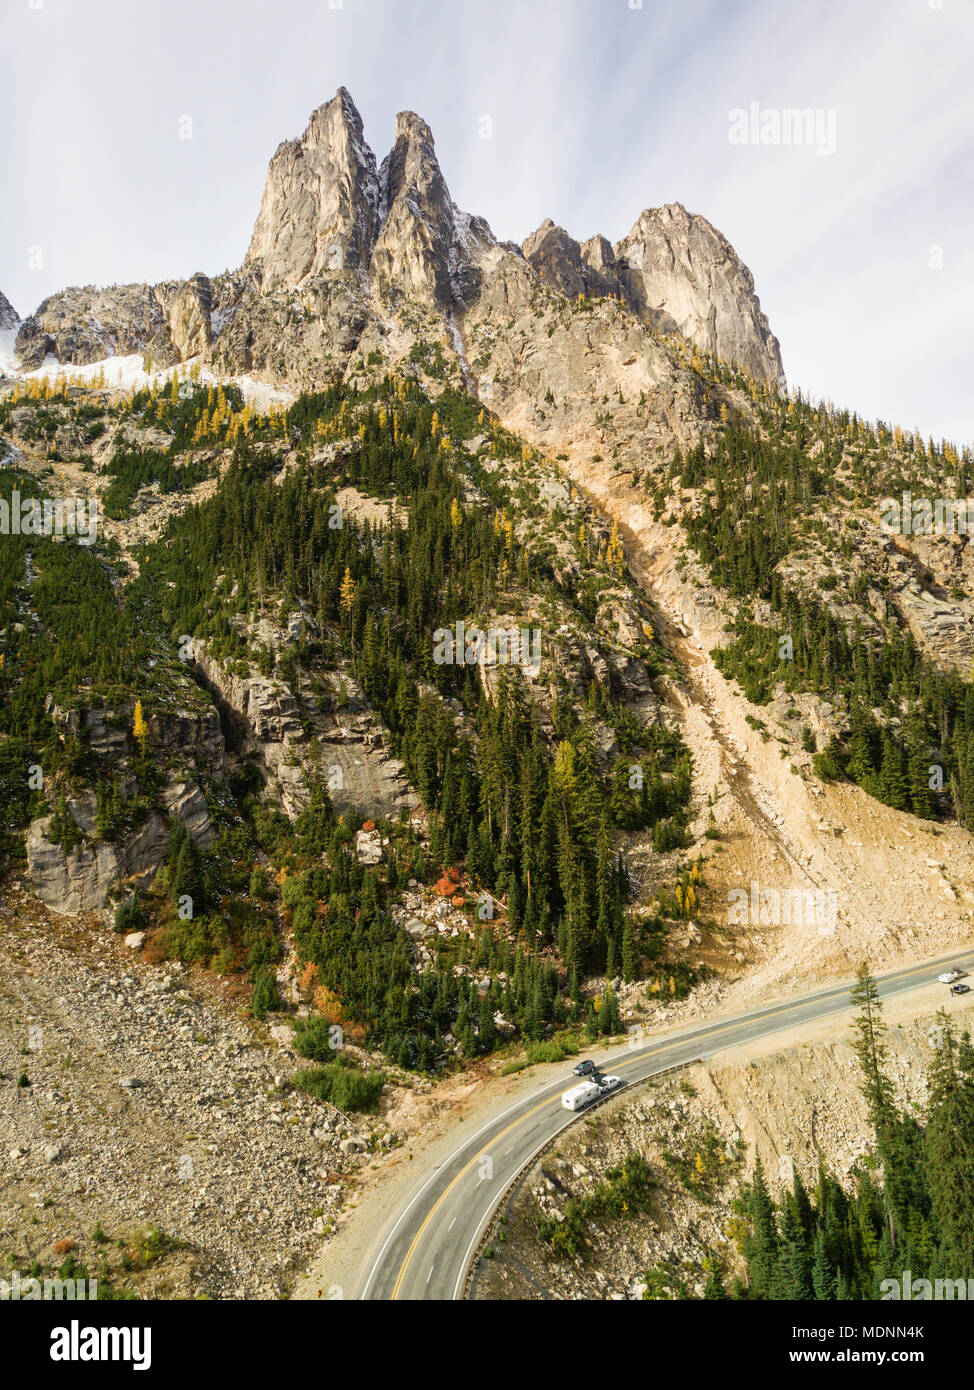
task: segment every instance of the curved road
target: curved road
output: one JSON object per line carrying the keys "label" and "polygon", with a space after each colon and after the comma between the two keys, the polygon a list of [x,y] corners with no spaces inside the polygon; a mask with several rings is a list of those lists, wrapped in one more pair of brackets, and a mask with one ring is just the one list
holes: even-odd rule
{"label": "curved road", "polygon": [[[561,1107],[560,1095],[573,1084],[567,1063],[565,1076],[524,1097],[459,1144],[453,1155],[427,1178],[380,1236],[381,1247],[369,1266],[360,1297],[372,1300],[450,1300],[462,1298],[470,1260],[496,1208],[518,1172],[550,1139],[588,1111],[575,1115]],[[643,1045],[629,1048],[599,1062],[605,1072],[620,1075],[628,1088],[666,1069],[849,1010],[852,984],[843,984],[703,1025],[660,1036]],[[881,997],[894,998],[937,981],[937,976],[949,967],[974,969],[974,950],[968,950],[882,975],[876,978]]]}

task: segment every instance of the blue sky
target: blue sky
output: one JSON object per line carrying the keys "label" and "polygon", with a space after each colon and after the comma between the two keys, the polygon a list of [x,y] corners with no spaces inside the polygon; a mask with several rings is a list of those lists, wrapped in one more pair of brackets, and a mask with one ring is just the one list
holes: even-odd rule
{"label": "blue sky", "polygon": [[[582,239],[600,230],[615,242],[645,208],[678,200],[719,226],[751,269],[792,383],[854,409],[963,444],[974,444],[974,83],[974,8],[969,0],[679,0],[310,0],[3,0],[1,17],[0,286],[22,315],[66,284],[151,281],[239,265],[258,211],[267,162],[279,141],[301,134],[311,110],[346,84],[363,114],[367,137],[380,160],[391,144],[395,112],[413,108],[431,123],[446,179],[459,206],[487,217],[498,237],[521,241],[548,215]],[[808,107],[835,122],[835,153],[821,155],[814,144],[732,144],[729,113],[757,102],[762,112]]]}

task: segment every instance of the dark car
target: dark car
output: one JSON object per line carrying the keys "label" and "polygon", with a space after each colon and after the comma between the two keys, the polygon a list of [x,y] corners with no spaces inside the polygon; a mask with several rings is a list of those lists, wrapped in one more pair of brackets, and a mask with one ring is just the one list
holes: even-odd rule
{"label": "dark car", "polygon": [[970,992],[970,987],[963,984],[956,984],[951,987],[951,993],[954,995],[963,995]]}
{"label": "dark car", "polygon": [[591,1060],[586,1059],[578,1063],[574,1069],[574,1074],[581,1077],[588,1075],[596,1070],[595,1065]]}

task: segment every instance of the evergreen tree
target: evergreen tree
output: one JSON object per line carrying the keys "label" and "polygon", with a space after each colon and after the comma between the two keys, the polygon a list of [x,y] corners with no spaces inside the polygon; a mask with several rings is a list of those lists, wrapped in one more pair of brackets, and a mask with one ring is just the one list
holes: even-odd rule
{"label": "evergreen tree", "polygon": [[938,1233],[941,1257],[954,1278],[974,1278],[974,1081],[969,1064],[969,1040],[965,1034],[964,1048],[968,1050],[962,1056],[948,1016],[941,1014],[938,1019],[940,1040],[929,1071],[927,1117],[923,1154],[933,1219]]}

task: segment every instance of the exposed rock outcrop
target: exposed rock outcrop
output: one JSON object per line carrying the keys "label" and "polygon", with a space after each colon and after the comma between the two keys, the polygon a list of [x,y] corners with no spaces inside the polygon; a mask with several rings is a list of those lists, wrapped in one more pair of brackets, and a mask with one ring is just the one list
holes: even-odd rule
{"label": "exposed rock outcrop", "polygon": [[[197,710],[178,708],[150,711],[148,719],[149,743],[156,754],[179,755],[180,759],[191,759],[211,773],[223,770],[225,746],[218,713],[213,707]],[[115,711],[98,708],[61,708],[48,696],[46,708],[61,737],[83,738],[93,752],[116,760],[124,758],[129,745],[130,718]]]}
{"label": "exposed rock outcrop", "polygon": [[21,367],[28,371],[42,366],[48,357],[76,365],[84,365],[118,356],[147,353],[156,367],[168,366],[205,352],[211,341],[210,322],[212,295],[209,279],[199,273],[187,282],[168,282],[155,287],[147,285],[71,288],[47,298],[21,326],[15,345]]}
{"label": "exposed rock outcrop", "polygon": [[187,283],[174,286],[164,285],[157,288],[155,294],[167,316],[169,338],[178,360],[184,361],[205,353],[211,341],[212,288],[207,277],[199,272]]}
{"label": "exposed rock outcrop", "polygon": [[432,300],[437,307],[448,310],[472,296],[480,279],[472,253],[495,242],[485,221],[462,214],[454,205],[436,157],[433,137],[428,125],[412,112],[397,115],[395,146],[381,167],[380,231],[372,261],[372,276],[396,293]]}
{"label": "exposed rock outcrop", "polygon": [[46,299],[33,314],[22,323],[16,344],[17,357],[25,370],[40,368],[50,355],[62,362],[84,365],[116,356],[143,352],[168,335],[161,306],[151,286],[144,284],[98,289],[94,286],[69,288]]}
{"label": "exposed rock outcrop", "polygon": [[121,878],[120,859],[114,846],[103,842],[79,845],[68,855],[60,845],[47,840],[52,817],[45,817],[31,823],[26,838],[28,868],[34,893],[45,905],[63,914],[72,916],[105,906],[111,887]]}
{"label": "exposed rock outcrop", "polygon": [[633,306],[663,332],[678,332],[705,353],[712,353],[748,371],[754,378],[777,381],[783,374],[780,349],[756,296],[753,277],[725,237],[704,218],[688,212],[680,203],[643,212],[627,237],[615,249],[623,285]]}
{"label": "exposed rock outcrop", "polygon": [[344,269],[363,269],[368,266],[377,234],[379,185],[374,154],[365,142],[361,118],[348,92],[342,87],[334,99],[314,112],[302,139],[281,143],[271,162],[260,211],[245,264],[256,273],[263,293],[283,287],[295,289],[317,275]]}
{"label": "exposed rock outcrop", "polygon": [[687,212],[679,203],[643,212],[628,236],[613,249],[605,238],[597,235],[582,245],[548,219],[523,245],[525,257],[546,284],[573,299],[579,295],[618,296],[659,332],[680,334],[705,354],[715,354],[743,368],[758,379],[778,380],[783,374],[780,351],[755,293],[753,278],[727,240],[704,218]]}
{"label": "exposed rock outcrop", "polygon": [[206,686],[220,703],[225,718],[230,720],[230,740],[244,746],[258,744],[300,742],[304,737],[298,704],[293,694],[282,681],[257,675],[243,677],[231,674],[208,652],[204,644],[197,641],[192,644],[192,658]]}
{"label": "exposed rock outcrop", "polygon": [[526,259],[546,283],[570,298],[583,294],[590,295],[617,294],[620,289],[619,279],[614,273],[611,249],[606,253],[601,245],[606,239],[598,237],[587,243],[588,257],[584,254],[582,246],[563,229],[548,219],[525,241],[522,248]]}
{"label": "exposed rock outcrop", "polygon": [[[160,807],[137,821],[134,828],[113,833],[100,829],[98,799],[91,790],[65,800],[65,808],[82,840],[68,849],[50,837],[51,815],[33,821],[27,835],[28,868],[35,893],[49,907],[67,916],[104,907],[121,881],[148,874],[162,866],[170,841],[167,821],[181,820],[202,849],[211,848],[215,834],[205,797],[192,771],[218,778],[226,771],[226,749],[218,712],[213,706],[196,709],[177,707],[149,712],[147,737],[156,767],[168,769],[168,780],[162,786]],[[113,795],[124,812],[139,791],[138,781],[129,768],[131,714],[103,708],[61,708],[49,695],[44,705],[62,740],[76,741],[97,757],[108,761],[113,770]],[[112,833],[111,841],[100,839],[101,833]]]}
{"label": "exposed rock outcrop", "polygon": [[[120,844],[84,841],[66,852],[62,845],[48,839],[52,818],[48,816],[32,822],[26,838],[28,867],[34,892],[45,905],[62,914],[71,916],[104,907],[115,887],[124,879],[145,874],[158,868],[164,860],[169,838],[168,832],[160,816],[152,812],[137,832]],[[76,824],[86,833],[94,828],[94,797],[87,793],[82,805],[72,804],[69,809]]]}
{"label": "exposed rock outcrop", "polygon": [[19,316],[4,294],[0,290],[0,331],[7,331],[19,327],[20,321]]}
{"label": "exposed rock outcrop", "polygon": [[336,814],[349,810],[374,818],[394,816],[419,804],[405,777],[402,762],[389,754],[387,729],[367,704],[359,687],[347,677],[341,681],[341,707],[336,714],[322,710],[316,697],[299,698],[282,680],[258,675],[239,676],[228,672],[207,650],[203,643],[195,642],[191,653],[201,682],[210,690],[220,707],[228,742],[238,750],[256,752],[285,813],[293,820],[308,806],[311,781],[323,777]]}
{"label": "exposed rock outcrop", "polygon": [[600,233],[581,244],[581,256],[586,265],[607,283],[619,285],[619,268],[614,249],[609,241]]}
{"label": "exposed rock outcrop", "polygon": [[[121,881],[148,874],[163,865],[169,842],[169,831],[162,817],[153,811],[135,831],[113,842],[98,840],[96,796],[89,791],[66,801],[67,812],[85,839],[69,850],[49,838],[52,816],[41,817],[30,825],[26,839],[29,874],[35,893],[46,906],[62,914],[71,915],[104,907]],[[211,848],[215,835],[204,795],[195,780],[172,780],[162,788],[162,802],[171,821],[181,820],[201,849]],[[129,796],[135,789],[134,780],[124,782],[123,795]]]}
{"label": "exposed rock outcrop", "polygon": [[190,758],[212,775],[223,771],[225,752],[225,742],[217,709],[210,706],[201,710],[177,708],[169,710],[155,710],[148,712],[149,746],[171,753],[179,753],[183,759]]}
{"label": "exposed rock outcrop", "polygon": [[206,850],[212,847],[215,837],[215,833],[205,798],[199,787],[193,780],[168,783],[163,789],[161,795],[170,817],[181,821],[200,848]]}

